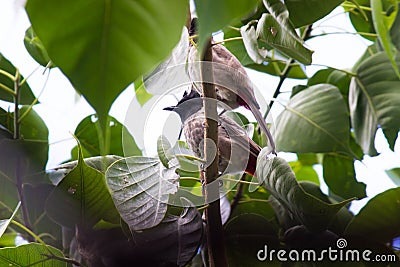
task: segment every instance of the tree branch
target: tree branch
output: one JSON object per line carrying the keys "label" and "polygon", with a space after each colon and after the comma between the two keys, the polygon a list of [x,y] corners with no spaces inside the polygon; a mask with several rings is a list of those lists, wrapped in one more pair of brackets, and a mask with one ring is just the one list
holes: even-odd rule
{"label": "tree branch", "polygon": [[[205,120],[204,124],[205,129],[204,134],[204,152],[206,163],[209,164],[204,173],[204,183],[205,181],[204,191],[206,202],[210,205],[205,209],[206,225],[206,232],[208,244],[208,254],[211,267],[222,267],[227,266],[226,256],[221,218],[219,195],[218,176],[218,148],[218,133],[218,119],[216,96],[214,84],[212,83],[213,79],[212,64],[202,64],[201,67],[203,95],[203,100]],[[212,49],[211,38],[207,42],[204,52],[203,61],[212,63]],[[214,155],[214,150],[216,150]]]}

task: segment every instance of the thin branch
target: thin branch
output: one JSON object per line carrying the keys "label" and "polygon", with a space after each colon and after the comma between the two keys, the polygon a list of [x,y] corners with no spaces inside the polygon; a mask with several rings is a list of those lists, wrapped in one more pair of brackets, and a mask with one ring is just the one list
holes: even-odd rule
{"label": "thin branch", "polygon": [[1,89],[10,94],[13,96],[15,96],[15,94],[13,90],[7,86],[3,84],[0,83],[0,89]]}
{"label": "thin branch", "polygon": [[[204,100],[203,102],[204,108],[204,114],[205,120],[204,125],[205,129],[204,134],[204,153],[206,162],[210,164],[206,169],[204,173],[204,180],[205,184],[204,189],[205,199],[209,206],[205,209],[206,227],[206,231],[208,246],[208,253],[210,265],[212,267],[223,267],[227,266],[227,261],[224,243],[223,228],[221,218],[218,181],[216,181],[218,177],[218,149],[216,150],[216,154],[208,152],[215,150],[212,148],[218,147],[218,119],[216,96],[215,88],[213,82],[213,75],[212,64],[202,64],[201,73],[203,82],[202,84]],[[211,38],[209,38],[206,45],[203,58],[203,61],[211,63],[213,59],[212,56],[212,49]]]}
{"label": "thin branch", "polygon": [[5,71],[1,69],[0,70],[0,74],[4,75],[5,76],[11,80],[12,81],[14,81],[14,76],[6,71]]}
{"label": "thin branch", "polygon": [[[236,193],[231,203],[231,214],[235,208],[236,208],[239,203],[239,202],[243,195],[244,185],[244,183],[239,183]],[[246,174],[247,173],[244,173],[241,178],[240,181],[243,182],[245,180]]]}

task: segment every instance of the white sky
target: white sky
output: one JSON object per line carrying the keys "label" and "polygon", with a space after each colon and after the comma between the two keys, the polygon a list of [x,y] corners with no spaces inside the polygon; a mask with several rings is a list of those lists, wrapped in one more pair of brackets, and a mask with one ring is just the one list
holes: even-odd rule
{"label": "white sky", "polygon": [[[42,76],[43,68],[39,68],[29,79],[28,81],[35,95],[41,94],[39,98],[40,104],[36,105],[35,109],[45,121],[50,131],[50,147],[48,168],[52,167],[69,158],[71,148],[76,145],[71,135],[79,122],[88,115],[93,113],[93,109],[88,105],[84,99],[77,96],[69,82],[58,69],[51,70],[49,81],[45,84],[47,73]],[[20,69],[21,73],[26,77],[34,71],[38,65],[27,53],[23,44],[24,33],[30,24],[20,1],[6,0],[0,0],[0,52]],[[357,211],[372,196],[394,186],[383,170],[400,167],[399,146],[397,141],[394,154],[389,148],[381,131],[377,132],[376,146],[381,155],[373,158],[367,157],[361,162],[356,163],[357,180],[367,183],[367,192],[370,197],[353,203],[352,210]],[[337,34],[313,39],[306,43],[314,52],[312,63],[326,65],[340,69],[351,68],[369,44],[366,40],[350,34]],[[320,32],[355,32],[351,25],[343,22],[344,13],[341,8],[337,8],[328,18],[315,24]],[[146,125],[145,138],[144,142],[147,146],[155,143],[162,130],[160,121],[165,121],[168,115],[166,112],[161,111],[152,114]],[[277,78],[262,74],[248,69],[249,75],[267,100],[271,97],[278,82]],[[134,96],[134,91],[132,85],[122,93],[113,106],[110,113],[120,121],[124,122],[127,109]],[[286,80],[281,91],[290,91],[293,86],[307,81],[293,80]],[[176,100],[172,97],[161,100],[156,106],[158,110],[166,106],[175,104]],[[272,113],[274,120],[283,108],[275,103]],[[281,102],[286,103],[290,94],[281,94],[279,98]],[[309,76],[321,67],[306,67]],[[288,160],[296,159],[291,154],[281,153]],[[143,112],[137,102],[133,101],[135,110]],[[147,103],[143,109],[151,109],[154,103]],[[7,108],[6,104],[0,102],[0,107]],[[149,151],[155,153],[154,144]],[[316,167],[317,171],[321,174],[321,167]],[[145,118],[140,118],[144,123]],[[179,124],[176,119],[175,124]],[[322,186],[326,191],[326,186]]]}

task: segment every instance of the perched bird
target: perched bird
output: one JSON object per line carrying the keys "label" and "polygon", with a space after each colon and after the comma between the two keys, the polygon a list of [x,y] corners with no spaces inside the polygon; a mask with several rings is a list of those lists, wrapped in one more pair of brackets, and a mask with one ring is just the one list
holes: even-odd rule
{"label": "perched bird", "polygon": [[[221,174],[246,172],[252,175],[255,174],[257,159],[261,149],[255,142],[248,137],[244,129],[229,117],[223,115],[218,117],[218,148],[219,156],[218,167]],[[192,89],[189,93],[185,92],[182,99],[174,106],[164,108],[164,110],[174,111],[180,116],[183,126],[183,131],[187,142],[190,148],[197,157],[203,157],[204,135],[204,114],[203,101],[198,92]]]}
{"label": "perched bird", "polygon": [[[274,140],[259,109],[259,105],[257,102],[254,94],[253,85],[244,68],[236,57],[227,49],[223,46],[218,44],[212,44],[212,57],[213,81],[216,91],[217,99],[230,107],[230,108],[235,109],[242,106],[250,110],[254,116],[262,130],[267,136],[271,150],[271,153],[276,154],[276,150]],[[189,30],[189,35],[193,38],[189,50],[187,71],[190,78],[193,82],[195,89],[200,93],[202,92],[200,70],[200,54],[195,44],[197,31],[197,18],[193,18],[191,22],[191,26]]]}

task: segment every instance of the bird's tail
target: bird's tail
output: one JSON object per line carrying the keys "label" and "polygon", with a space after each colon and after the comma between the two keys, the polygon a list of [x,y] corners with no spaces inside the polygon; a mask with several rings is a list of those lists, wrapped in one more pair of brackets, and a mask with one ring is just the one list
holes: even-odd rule
{"label": "bird's tail", "polygon": [[251,102],[247,104],[250,110],[253,114],[262,130],[266,135],[268,139],[269,147],[270,145],[271,149],[270,153],[272,153],[276,155],[276,148],[275,143],[272,136],[264,119],[259,109],[254,105]]}

